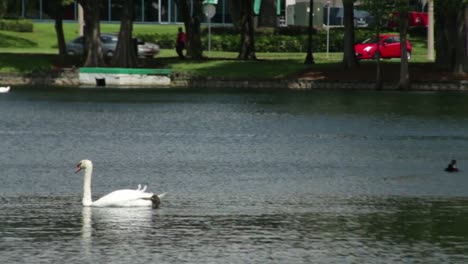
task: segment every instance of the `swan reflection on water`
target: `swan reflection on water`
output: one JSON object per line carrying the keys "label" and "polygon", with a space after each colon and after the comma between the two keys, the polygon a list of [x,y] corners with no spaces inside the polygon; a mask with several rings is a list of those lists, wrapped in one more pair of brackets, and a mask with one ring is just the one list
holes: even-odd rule
{"label": "swan reflection on water", "polygon": [[136,229],[148,227],[152,221],[155,210],[143,207],[127,208],[117,208],[119,207],[109,208],[83,207],[82,210],[82,238],[91,238],[94,232],[115,232],[124,233]]}

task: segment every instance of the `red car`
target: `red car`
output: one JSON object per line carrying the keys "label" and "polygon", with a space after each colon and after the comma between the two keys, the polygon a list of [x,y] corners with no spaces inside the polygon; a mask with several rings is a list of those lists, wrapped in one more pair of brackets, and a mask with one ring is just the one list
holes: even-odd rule
{"label": "red car", "polygon": [[[400,58],[401,53],[400,44],[400,39],[399,35],[393,34],[381,34],[379,39],[375,37],[370,38],[361,43],[354,45],[355,55],[358,60],[367,59],[377,59],[377,43],[379,43],[379,49],[380,57],[385,59],[394,58]],[[411,58],[412,48],[411,44],[407,39],[406,43],[408,60]]]}

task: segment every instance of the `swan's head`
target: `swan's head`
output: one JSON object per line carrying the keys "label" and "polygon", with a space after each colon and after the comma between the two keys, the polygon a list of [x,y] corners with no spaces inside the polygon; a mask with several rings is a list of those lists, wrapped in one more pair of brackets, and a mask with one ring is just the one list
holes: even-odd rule
{"label": "swan's head", "polygon": [[91,168],[92,168],[92,162],[89,160],[83,160],[79,162],[76,167],[77,167],[77,170],[74,172],[76,173],[82,170],[82,169]]}

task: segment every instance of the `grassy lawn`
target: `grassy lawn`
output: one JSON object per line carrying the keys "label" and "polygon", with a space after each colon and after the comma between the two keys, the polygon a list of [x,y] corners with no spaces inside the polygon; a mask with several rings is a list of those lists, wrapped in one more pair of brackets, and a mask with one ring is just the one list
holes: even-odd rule
{"label": "grassy lawn", "polygon": [[[152,64],[158,64],[175,71],[188,73],[199,76],[220,76],[230,78],[277,78],[284,77],[290,74],[303,71],[311,68],[318,69],[335,65],[342,60],[342,53],[314,53],[315,65],[304,65],[305,53],[257,53],[258,61],[241,61],[235,60],[238,54],[234,52],[205,51],[204,55],[208,58],[200,61],[182,60],[177,59],[175,51],[164,49]],[[57,53],[56,36],[53,23],[34,23],[34,33],[24,33],[4,31],[0,31],[0,72],[20,72],[27,73],[36,70],[49,70],[53,68],[57,59],[55,54]],[[175,38],[178,25],[164,25],[134,24],[134,33],[174,33]],[[427,62],[425,45],[424,40],[412,39],[413,51],[411,62]],[[78,34],[77,23],[64,23],[64,29],[66,41],[74,39]],[[100,30],[104,33],[117,33],[120,25],[103,23]],[[399,63],[399,59],[384,60],[388,63]],[[78,65],[78,63],[71,61],[69,65]]]}

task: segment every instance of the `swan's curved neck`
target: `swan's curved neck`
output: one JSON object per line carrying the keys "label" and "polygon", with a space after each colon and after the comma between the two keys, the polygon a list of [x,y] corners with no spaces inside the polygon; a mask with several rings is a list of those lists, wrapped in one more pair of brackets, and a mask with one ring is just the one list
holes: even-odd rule
{"label": "swan's curved neck", "polygon": [[93,169],[91,165],[90,167],[86,167],[84,171],[84,176],[83,195],[82,202],[83,206],[90,206],[92,203],[91,184],[91,178]]}

